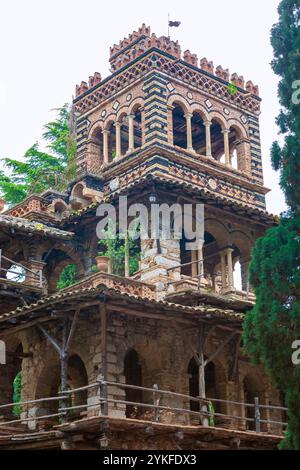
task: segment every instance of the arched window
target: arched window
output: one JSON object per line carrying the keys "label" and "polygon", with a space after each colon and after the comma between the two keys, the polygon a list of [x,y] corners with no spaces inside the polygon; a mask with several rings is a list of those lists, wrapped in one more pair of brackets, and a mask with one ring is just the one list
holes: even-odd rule
{"label": "arched window", "polygon": [[206,136],[204,123],[200,113],[196,112],[194,112],[192,118],[192,135],[193,147],[196,152],[201,155],[206,155]]}
{"label": "arched window", "polygon": [[142,145],[142,119],[141,108],[140,106],[135,108],[134,115],[134,148],[140,148]]}
{"label": "arched window", "polygon": [[187,137],[186,122],[185,113],[183,109],[179,104],[175,104],[172,112],[173,122],[173,139],[174,145],[185,149],[187,148]]}
{"label": "arched window", "polygon": [[234,286],[237,290],[241,291],[242,289],[242,282],[241,269],[241,265],[239,261],[240,260],[237,260],[234,265],[234,270],[233,274]]}
{"label": "arched window", "polygon": [[[199,397],[199,366],[194,356],[190,361],[188,366],[189,388],[189,395],[192,397]],[[218,398],[216,387],[216,381],[215,366],[213,362],[209,362],[205,367],[205,394],[207,398]],[[200,402],[192,400],[190,402],[190,409],[193,411],[200,411]],[[217,404],[213,403],[215,409],[217,409]]]}
{"label": "arched window", "polygon": [[222,128],[220,123],[216,120],[214,119],[212,120],[211,129],[211,140],[212,156],[217,160],[225,164],[224,136],[222,132]]}
{"label": "arched window", "polygon": [[111,123],[108,128],[107,130],[109,131],[108,142],[108,161],[111,162],[116,156],[116,129],[114,125],[114,123]]}
{"label": "arched window", "polygon": [[126,114],[122,114],[119,119],[120,127],[121,148],[121,156],[125,155],[128,150],[129,146],[129,133],[128,118]]}
{"label": "arched window", "polygon": [[[126,385],[127,384],[138,386],[142,386],[142,369],[139,360],[138,353],[134,349],[130,349],[126,354],[124,361],[124,372]],[[125,392],[126,401],[141,403],[143,402],[143,395],[141,390],[127,388]],[[142,411],[141,407],[136,408],[134,405],[128,404],[126,407],[126,417],[130,417],[134,415],[138,414]]]}
{"label": "arched window", "polygon": [[90,151],[92,159],[96,161],[101,161],[99,162],[103,163],[103,136],[102,131],[99,127],[98,129],[96,129],[92,135],[91,140],[90,147]]}

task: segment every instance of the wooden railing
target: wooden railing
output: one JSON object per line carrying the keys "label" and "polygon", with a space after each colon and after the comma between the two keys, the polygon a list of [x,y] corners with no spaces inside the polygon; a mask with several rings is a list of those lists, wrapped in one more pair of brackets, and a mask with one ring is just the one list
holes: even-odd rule
{"label": "wooden railing", "polygon": [[[193,266],[196,265],[198,273],[194,275],[186,276],[181,276],[181,281],[176,280],[167,282],[169,285],[176,284],[186,281],[193,281],[195,285],[195,290],[206,292],[209,288],[209,287],[213,288],[213,284],[211,281],[211,286],[207,286],[203,287],[203,281],[208,281],[207,284],[209,284],[210,278],[204,274],[204,261],[210,257],[210,256],[202,260],[198,260],[180,264],[167,268],[167,273],[180,269],[183,267]],[[247,282],[246,291],[241,291],[235,288],[234,289],[234,293],[240,297],[247,301],[255,301],[255,296],[250,290],[250,284],[248,280]],[[221,277],[221,272],[217,272],[213,275]],[[222,288],[220,288],[220,294],[222,294]],[[214,290],[213,292],[218,293]]]}
{"label": "wooden railing", "polygon": [[[34,271],[23,265],[3,255],[1,248],[0,250],[0,279],[2,280],[20,283],[26,285],[33,285],[40,288],[43,288],[43,279],[42,270]],[[8,269],[4,268],[4,264],[9,263],[11,267]],[[12,269],[15,266],[21,268],[22,272]],[[9,274],[14,276],[11,280],[6,276]]]}
{"label": "wooden railing", "polygon": [[[57,396],[0,405],[0,414],[2,409],[12,408],[16,406],[21,407],[24,417],[4,421],[0,421],[0,435],[1,433],[1,426],[46,420],[59,417],[61,421],[67,423],[73,420],[72,412],[81,410],[87,413],[92,410],[91,416],[110,416],[111,411],[110,404],[136,407],[142,410],[153,410],[153,415],[142,418],[146,420],[160,422],[164,411],[171,412],[176,416],[192,416],[197,418],[198,425],[202,425],[214,427],[216,417],[228,422],[228,427],[218,423],[218,428],[227,428],[241,430],[247,428],[246,423],[251,423],[254,431],[258,434],[262,432],[262,425],[269,429],[272,424],[280,429],[270,432],[274,435],[281,436],[287,423],[279,420],[261,419],[261,411],[266,410],[280,412],[287,412],[287,408],[280,406],[259,404],[259,398],[255,397],[254,403],[249,403],[212,398],[201,398],[161,389],[155,384],[151,388],[109,381],[100,380],[93,383],[79,388],[61,391]],[[140,402],[114,398],[110,392],[110,387],[116,387],[123,391],[129,389],[148,393],[148,396],[152,396],[152,402]],[[35,416],[28,416],[29,410],[28,405],[59,402],[58,412]],[[78,405],[69,404],[69,397],[90,390],[95,390],[94,401]],[[241,415],[213,411],[212,404],[232,405],[243,410]],[[190,407],[186,407],[160,403],[162,397],[169,397],[171,403],[173,399],[180,399]],[[253,411],[253,418],[247,417],[245,411],[250,407]],[[198,403],[199,411],[190,409],[191,402]],[[125,412],[123,418],[126,419]],[[177,423],[182,424],[182,421]]]}

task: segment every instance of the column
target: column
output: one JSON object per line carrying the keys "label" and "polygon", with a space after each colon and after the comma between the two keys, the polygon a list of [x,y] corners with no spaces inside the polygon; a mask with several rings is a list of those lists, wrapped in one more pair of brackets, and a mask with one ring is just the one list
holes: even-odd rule
{"label": "column", "polygon": [[121,157],[121,123],[119,122],[114,123],[116,130],[116,158]]}
{"label": "column", "polygon": [[212,157],[211,144],[211,130],[210,132],[211,125],[211,121],[209,120],[205,120],[207,121],[204,121],[206,133],[206,156],[208,157]]}
{"label": "column", "polygon": [[128,233],[126,233],[124,242],[125,244],[125,277],[130,277],[130,267],[129,250],[129,244]]}
{"label": "column", "polygon": [[226,260],[225,253],[223,250],[221,253],[220,251],[221,263],[221,275],[222,285],[222,289],[225,289],[226,287]]}
{"label": "column", "polygon": [[186,122],[187,140],[187,150],[192,151],[194,151],[192,141],[192,127],[191,125],[192,113],[187,113],[185,114]]}
{"label": "column", "polygon": [[110,132],[108,130],[104,130],[102,131],[103,137],[103,156],[104,162],[106,165],[109,161],[108,148],[108,140]]}
{"label": "column", "polygon": [[191,273],[193,278],[195,278],[196,277],[198,273],[197,266],[197,252],[196,250],[192,250],[191,253],[191,262],[194,264],[191,264]]}
{"label": "column", "polygon": [[233,249],[229,247],[229,248],[226,249],[227,264],[228,272],[228,287],[231,289],[233,289],[233,270],[232,255]]}
{"label": "column", "polygon": [[224,146],[225,160],[225,164],[226,166],[230,166],[230,158],[229,141],[229,129],[223,129],[222,134],[223,132],[224,138]]}
{"label": "column", "polygon": [[134,149],[134,115],[130,115],[132,114],[128,115],[129,136],[129,145],[128,152],[132,152]]}

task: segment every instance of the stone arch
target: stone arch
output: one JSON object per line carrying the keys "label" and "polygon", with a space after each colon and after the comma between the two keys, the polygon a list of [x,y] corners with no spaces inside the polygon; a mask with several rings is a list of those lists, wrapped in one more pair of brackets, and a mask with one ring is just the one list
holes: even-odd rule
{"label": "stone arch", "polygon": [[55,292],[57,289],[57,284],[60,275],[64,268],[73,263],[77,268],[77,277],[79,278],[85,273],[84,266],[77,253],[77,255],[72,247],[61,249],[53,249],[47,260],[46,273],[46,277],[48,281],[48,289],[49,293]]}
{"label": "stone arch", "polygon": [[195,107],[192,112],[191,124],[192,134],[192,146],[196,153],[203,155],[206,155],[206,132],[205,123],[207,119],[207,115],[199,107]]}
{"label": "stone arch", "polygon": [[[265,405],[265,391],[267,386],[262,376],[255,371],[249,372],[243,377],[242,387],[243,385],[243,391],[244,403],[254,405],[254,401],[255,397],[258,397],[260,403]],[[245,405],[245,417],[253,421],[245,421],[246,429],[255,430],[255,409],[252,405],[251,407]],[[264,419],[265,413],[261,408],[261,418]]]}
{"label": "stone arch", "polygon": [[227,129],[228,129],[228,123],[222,113],[217,111],[212,111],[208,113],[208,119],[211,121],[215,120],[214,121],[218,122],[222,129],[222,130]]}
{"label": "stone arch", "polygon": [[69,210],[67,203],[62,199],[59,198],[54,200],[53,201],[50,206],[49,211],[53,213],[58,220],[61,220],[65,214],[66,214],[70,211]]}
{"label": "stone arch", "polygon": [[215,111],[210,113],[209,114],[209,118],[211,122],[210,130],[211,138],[211,149],[212,157],[220,162],[225,163],[225,152],[224,133],[227,129],[227,125],[226,121],[221,113]]}
{"label": "stone arch", "polygon": [[89,166],[94,171],[101,168],[103,161],[103,132],[102,134],[103,126],[103,121],[97,121],[90,127],[87,143],[87,150]]}
{"label": "stone arch", "polygon": [[250,146],[250,141],[247,132],[243,126],[236,120],[230,120],[228,123],[229,133],[228,137],[229,143],[230,163],[232,167],[241,171],[250,172],[249,163],[249,158],[251,153]]}
{"label": "stone arch", "polygon": [[[36,383],[34,399],[53,397],[57,396],[60,390],[61,378],[61,367],[57,352],[51,346],[47,350],[46,359],[39,371]],[[88,385],[88,376],[86,367],[84,362],[79,354],[73,352],[68,359],[68,370],[67,377],[68,389],[74,389]],[[29,413],[33,416],[41,415],[50,412],[51,414],[58,412],[59,402],[57,401],[50,402],[45,401],[39,406],[36,407]],[[74,394],[70,394],[69,405],[71,406],[84,405],[87,403],[87,391],[82,391]],[[71,412],[70,415],[74,417],[78,412]]]}
{"label": "stone arch", "polygon": [[[4,372],[0,374],[0,404],[7,404],[13,402],[14,382],[16,375],[24,370],[24,361],[27,361],[20,354],[29,352],[29,343],[24,335],[20,334],[21,335],[13,335],[5,338],[6,354],[6,364],[1,366]],[[1,412],[5,417],[10,418],[13,416],[13,408],[4,408]],[[24,377],[22,377],[22,382],[24,382]],[[20,356],[17,356],[19,352]]]}
{"label": "stone arch", "polygon": [[173,94],[169,96],[169,98],[167,104],[170,107],[172,107],[177,104],[177,105],[181,106],[184,112],[184,113],[191,112],[191,107],[187,100],[182,96],[178,94]]}
{"label": "stone arch", "polygon": [[196,113],[200,114],[204,122],[205,121],[211,119],[209,114],[204,107],[199,103],[193,103],[190,107],[190,112],[192,113]]}
{"label": "stone arch", "polygon": [[[142,386],[143,382],[142,368],[138,352],[134,348],[130,348],[126,353],[124,359],[124,371],[125,383],[129,385]],[[125,400],[132,402],[143,403],[143,395],[142,391],[138,389],[125,388]],[[128,404],[126,406],[126,417],[133,417],[134,414],[140,414],[142,410],[139,406],[136,410],[134,405]]]}
{"label": "stone arch", "polygon": [[[213,405],[216,412],[220,412],[223,408],[219,402],[214,402],[213,399],[224,399],[228,398],[224,394],[223,385],[226,380],[226,375],[222,362],[215,360],[208,363],[205,367],[205,394],[207,398],[212,400]],[[199,396],[199,366],[194,356],[189,360],[187,371],[189,383],[189,394],[191,397],[195,397]],[[200,402],[197,402],[190,400],[190,409],[194,411],[200,411]],[[208,359],[205,355],[203,359]],[[214,421],[220,421],[218,418]]]}

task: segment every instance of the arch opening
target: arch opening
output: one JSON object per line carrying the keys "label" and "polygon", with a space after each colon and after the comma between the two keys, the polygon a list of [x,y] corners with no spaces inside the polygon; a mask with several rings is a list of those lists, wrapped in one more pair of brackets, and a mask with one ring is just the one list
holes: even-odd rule
{"label": "arch opening", "polygon": [[[125,383],[131,385],[142,386],[142,368],[140,362],[138,353],[134,349],[130,349],[125,355],[124,364],[124,369]],[[125,390],[125,400],[127,401],[141,403],[143,402],[143,394],[141,390],[129,389],[129,388]],[[141,407],[136,407],[133,405],[128,404],[126,407],[126,417],[131,417],[137,414],[141,414],[142,410]]]}
{"label": "arch opening", "polygon": [[174,107],[172,111],[173,127],[173,139],[174,145],[184,149],[188,148],[187,147],[187,133],[185,113],[183,109],[179,104],[175,103]]}

